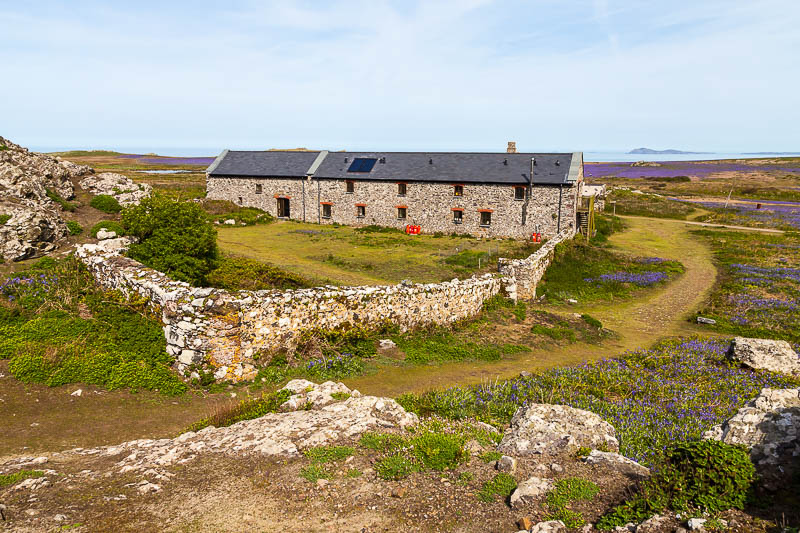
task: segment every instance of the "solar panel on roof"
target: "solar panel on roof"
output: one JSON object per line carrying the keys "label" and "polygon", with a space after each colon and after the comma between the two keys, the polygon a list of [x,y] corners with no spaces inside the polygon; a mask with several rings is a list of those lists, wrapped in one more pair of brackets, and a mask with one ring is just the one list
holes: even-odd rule
{"label": "solar panel on roof", "polygon": [[357,172],[366,173],[371,172],[374,166],[377,161],[377,158],[355,158],[352,163],[348,169],[348,172]]}

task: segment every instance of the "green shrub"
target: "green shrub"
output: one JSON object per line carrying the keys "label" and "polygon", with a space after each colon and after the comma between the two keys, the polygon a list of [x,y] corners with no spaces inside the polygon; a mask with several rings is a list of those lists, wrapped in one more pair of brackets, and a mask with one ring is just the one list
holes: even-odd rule
{"label": "green shrub", "polygon": [[403,229],[374,225],[366,225],[368,226],[357,227],[354,231],[358,233],[404,233]]}
{"label": "green shrub", "polygon": [[4,225],[5,224],[11,219],[11,215],[9,214],[4,214],[0,215],[0,225]]}
{"label": "green shrub", "polygon": [[598,329],[602,329],[602,323],[597,319],[587,314],[582,314],[581,317],[587,324],[593,327]]}
{"label": "green shrub", "polygon": [[233,219],[237,225],[243,224],[245,225],[266,224],[274,222],[275,218],[261,209],[250,207],[243,207],[229,201],[204,199],[200,204],[202,208],[207,214],[209,220],[221,223],[226,220]]}
{"label": "green shrub", "polygon": [[545,499],[546,509],[545,520],[561,520],[569,529],[576,529],[587,523],[581,513],[569,509],[568,505],[577,501],[593,499],[599,491],[599,487],[593,482],[579,478],[565,478],[558,481],[553,490],[548,493]]}
{"label": "green shrub", "polygon": [[537,324],[531,327],[531,332],[538,335],[543,335],[555,340],[561,340],[566,339],[574,343],[576,339],[576,335],[574,331],[566,327],[556,326],[548,326]]}
{"label": "green shrub", "polygon": [[391,455],[383,458],[377,461],[374,466],[376,473],[381,479],[388,480],[397,480],[402,479],[414,472],[418,470],[417,466],[407,458],[401,455]]}
{"label": "green shrub", "polygon": [[349,399],[351,396],[351,394],[342,392],[333,392],[335,393],[331,393],[331,397],[335,400],[339,401],[343,401]]}
{"label": "green shrub", "polygon": [[115,221],[103,220],[93,225],[90,231],[90,235],[95,238],[97,237],[97,233],[102,229],[103,229],[109,232],[115,232],[118,237],[125,235],[125,231],[121,224]]}
{"label": "green shrub", "polygon": [[714,513],[734,508],[743,509],[752,484],[756,480],[755,470],[746,447],[726,444],[715,440],[700,440],[674,444],[666,451],[664,462],[657,467],[653,476],[642,484],[639,494],[615,508],[598,521],[597,528],[603,530],[610,530],[619,525],[631,522],[638,522],[667,509],[681,513],[695,511]]}
{"label": "green shrub", "polygon": [[517,321],[522,322],[526,319],[527,313],[527,304],[525,301],[519,300],[513,309],[513,313]]}
{"label": "green shrub", "polygon": [[176,202],[157,195],[144,199],[139,205],[128,208],[122,213],[122,223],[128,234],[137,238],[138,242],[131,245],[127,255],[141,262],[176,279],[199,285],[205,284],[209,273],[217,267],[219,255],[216,240],[217,233],[215,228],[207,222],[205,215],[197,204],[186,202]]}
{"label": "green shrub", "polygon": [[395,434],[385,433],[365,432],[360,438],[359,445],[366,448],[382,452],[387,452],[402,447],[405,441],[403,437]]}
{"label": "green shrub", "polygon": [[67,221],[66,224],[68,230],[71,235],[75,236],[80,234],[84,231],[82,227],[77,221]]}
{"label": "green shrub", "polygon": [[496,496],[500,496],[504,498],[510,496],[517,486],[516,480],[510,475],[506,473],[499,473],[490,480],[486,482],[477,494],[478,499],[484,502],[493,502]]}
{"label": "green shrub", "polygon": [[94,196],[90,202],[90,206],[105,213],[110,214],[119,213],[122,209],[122,207],[114,196],[101,194],[101,195]]}
{"label": "green shrub", "polygon": [[409,439],[408,444],[411,449],[411,454],[414,458],[416,463],[425,469],[440,471],[453,468],[468,459],[469,454],[464,448],[464,438],[458,435],[429,431],[423,431],[422,433]]}
{"label": "green shrub", "polygon": [[44,472],[33,470],[21,470],[10,474],[0,474],[0,488],[14,484],[25,479],[44,477]]}

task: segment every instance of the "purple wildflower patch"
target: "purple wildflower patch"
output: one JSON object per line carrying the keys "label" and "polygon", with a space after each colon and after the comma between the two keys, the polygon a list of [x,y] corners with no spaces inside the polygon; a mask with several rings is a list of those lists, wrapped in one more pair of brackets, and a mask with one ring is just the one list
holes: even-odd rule
{"label": "purple wildflower patch", "polygon": [[785,164],[777,164],[757,165],[727,162],[699,161],[682,162],[659,162],[659,166],[634,166],[630,163],[617,162],[613,163],[585,163],[584,170],[586,176],[594,178],[614,177],[634,179],[643,178],[669,178],[681,176],[687,176],[706,177],[716,173],[727,172],[771,172],[790,173],[800,171],[800,164],[793,166]]}
{"label": "purple wildflower patch", "polygon": [[591,282],[607,282],[630,283],[643,287],[650,286],[665,280],[669,277],[666,273],[657,271],[653,272],[635,273],[622,271],[613,273],[600,275],[598,278],[585,278],[584,281]]}

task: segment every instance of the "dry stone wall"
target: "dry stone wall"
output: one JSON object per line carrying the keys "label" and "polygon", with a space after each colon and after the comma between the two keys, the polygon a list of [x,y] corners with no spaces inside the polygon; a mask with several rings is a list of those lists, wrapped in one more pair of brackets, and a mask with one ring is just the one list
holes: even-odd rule
{"label": "dry stone wall", "polygon": [[500,274],[505,278],[512,281],[506,288],[509,297],[515,300],[520,299],[532,299],[536,297],[536,288],[544,275],[554,256],[555,247],[560,243],[573,237],[576,233],[575,228],[570,228],[544,243],[534,254],[524,259],[512,259],[500,258],[498,264]]}
{"label": "dry stone wall", "polygon": [[538,282],[552,256],[552,250],[557,242],[572,235],[573,231],[563,233],[525,260],[501,260],[501,272],[435,284],[417,284],[408,282],[387,286],[339,287],[330,286],[286,291],[244,291],[230,292],[213,288],[197,288],[175,280],[122,255],[130,243],[129,238],[111,239],[78,247],[77,254],[102,286],[145,299],[161,318],[169,354],[175,358],[174,368],[185,377],[199,377],[199,371],[213,372],[215,379],[231,381],[248,380],[254,378],[259,352],[292,347],[303,332],[316,329],[347,329],[353,327],[369,328],[392,322],[403,330],[430,324],[445,325],[476,315],[482,308],[484,301],[504,291],[515,298],[527,296],[529,284]]}
{"label": "dry stone wall", "polygon": [[[559,231],[559,202],[561,203],[560,230],[575,229],[577,208],[583,177],[572,187],[534,186],[528,200],[515,200],[515,187],[508,185],[480,184],[463,184],[463,196],[454,196],[454,183],[394,182],[359,180],[353,182],[353,193],[347,193],[347,180],[297,178],[207,177],[207,198],[232,201],[240,205],[258,208],[278,217],[278,198],[289,199],[290,219],[325,224],[337,223],[356,226],[373,224],[388,227],[403,228],[408,224],[421,226],[423,233],[462,233],[483,237],[530,238],[533,233],[540,233],[545,237],[554,237]],[[491,224],[481,225],[481,211],[491,211]],[[462,210],[462,223],[454,223],[453,209]],[[323,216],[323,205],[329,206],[330,217]],[[399,183],[405,183],[405,194],[400,194]],[[405,208],[405,218],[400,218],[399,208]],[[359,216],[358,207],[363,207],[364,217]]]}

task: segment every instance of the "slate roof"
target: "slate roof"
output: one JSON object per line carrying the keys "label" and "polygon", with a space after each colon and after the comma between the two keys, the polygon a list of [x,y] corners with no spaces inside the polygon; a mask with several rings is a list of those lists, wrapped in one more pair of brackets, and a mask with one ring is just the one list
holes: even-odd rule
{"label": "slate roof", "polygon": [[304,177],[320,152],[282,151],[227,151],[221,154],[221,158],[209,167],[211,176],[230,176],[263,177],[269,176],[276,177]]}
{"label": "slate roof", "polygon": [[[512,184],[528,184],[531,158],[535,158],[534,183],[547,185],[570,184],[569,174],[573,153],[514,153],[428,152],[329,152],[312,175],[320,179],[338,179],[388,181]],[[222,158],[215,168],[211,167],[210,175],[257,176],[305,176],[319,152],[231,152],[221,154]],[[379,160],[369,173],[347,172],[355,158],[374,158]]]}

